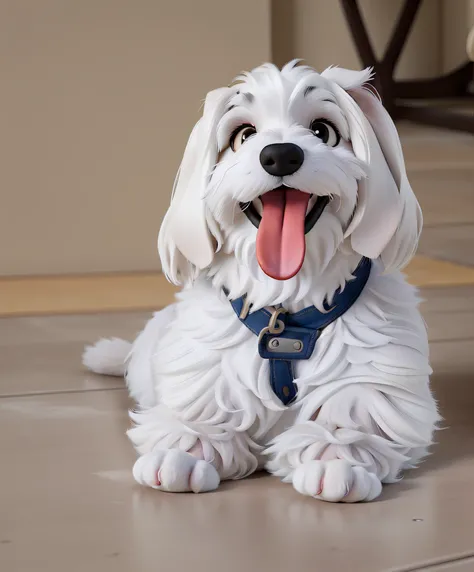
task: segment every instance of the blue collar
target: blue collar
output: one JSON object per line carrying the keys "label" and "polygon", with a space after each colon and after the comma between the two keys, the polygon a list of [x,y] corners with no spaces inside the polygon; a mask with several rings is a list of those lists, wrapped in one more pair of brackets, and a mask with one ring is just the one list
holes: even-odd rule
{"label": "blue collar", "polygon": [[270,361],[270,383],[274,392],[286,406],[296,398],[297,388],[294,379],[292,364],[293,360],[309,359],[313,352],[316,342],[324,328],[341,316],[353,305],[365,287],[371,271],[371,260],[363,257],[353,273],[354,278],[346,282],[344,288],[336,290],[330,308],[324,303],[324,313],[313,306],[308,307],[294,314],[290,314],[283,308],[277,308],[273,312],[263,309],[250,313],[245,302],[245,296],[232,301],[231,304],[240,321],[258,337],[258,349],[261,357]]}

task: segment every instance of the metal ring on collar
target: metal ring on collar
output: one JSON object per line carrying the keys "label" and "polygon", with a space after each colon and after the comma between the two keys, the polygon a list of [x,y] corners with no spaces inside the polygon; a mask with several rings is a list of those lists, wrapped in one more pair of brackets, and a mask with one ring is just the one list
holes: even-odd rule
{"label": "metal ring on collar", "polygon": [[269,333],[273,335],[278,335],[282,333],[285,329],[285,325],[282,320],[278,320],[278,316],[287,312],[285,308],[281,307],[274,310],[272,313],[268,326],[263,328],[260,332],[259,337],[259,342],[265,334]]}

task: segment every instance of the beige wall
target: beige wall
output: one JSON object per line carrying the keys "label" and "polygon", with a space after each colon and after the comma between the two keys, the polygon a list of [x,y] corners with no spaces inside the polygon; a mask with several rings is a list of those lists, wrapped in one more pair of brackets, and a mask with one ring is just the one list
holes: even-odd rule
{"label": "beige wall", "polygon": [[169,200],[173,180],[190,129],[197,118],[201,100],[209,89],[228,83],[237,72],[270,59],[270,0],[172,0],[0,0],[1,103],[0,108],[0,274],[7,275],[157,269],[156,238],[159,224]]}

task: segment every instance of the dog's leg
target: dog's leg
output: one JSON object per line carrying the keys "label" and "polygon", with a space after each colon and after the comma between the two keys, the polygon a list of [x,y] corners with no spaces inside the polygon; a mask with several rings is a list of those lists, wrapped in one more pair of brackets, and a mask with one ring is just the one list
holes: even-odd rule
{"label": "dog's leg", "polygon": [[258,460],[254,453],[256,446],[244,432],[233,432],[227,428],[202,423],[181,421],[176,414],[162,405],[130,414],[136,426],[129,430],[128,435],[140,455],[133,468],[133,475],[138,483],[163,491],[176,492],[207,492],[217,488],[221,480],[242,478],[254,472],[258,466]]}
{"label": "dog's leg", "polygon": [[125,379],[131,397],[133,397],[140,407],[146,408],[153,407],[157,402],[152,370],[152,357],[156,349],[157,342],[161,339],[169,324],[172,323],[175,315],[175,305],[170,305],[160,311],[155,313],[135,340],[129,354],[126,366]]}
{"label": "dog's leg", "polygon": [[319,499],[335,502],[347,502],[370,501],[380,495],[383,483],[397,482],[403,469],[413,467],[426,453],[427,448],[432,442],[432,434],[439,419],[435,403],[429,392],[427,380],[413,380],[420,390],[416,393],[397,391],[385,393],[381,385],[354,384],[338,391],[316,408],[312,416],[298,419],[294,426],[274,439],[267,451],[270,459],[265,467],[273,474],[282,477],[285,482],[291,482],[298,492]]}

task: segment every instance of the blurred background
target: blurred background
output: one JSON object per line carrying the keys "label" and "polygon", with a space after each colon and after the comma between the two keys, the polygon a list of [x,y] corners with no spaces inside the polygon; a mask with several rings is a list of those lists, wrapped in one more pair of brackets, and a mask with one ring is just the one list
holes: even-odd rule
{"label": "blurred background", "polygon": [[[466,39],[474,24],[474,0],[0,0],[0,452],[0,570],[7,572],[147,572],[151,570],[251,572],[258,570],[313,572],[317,570],[363,572],[472,572],[474,568],[474,350],[474,148],[473,63],[467,62]],[[161,275],[156,243],[159,226],[170,199],[173,181],[187,140],[207,91],[229,83],[235,75],[269,60],[281,65],[298,56],[320,71],[332,64],[353,68],[376,64],[376,85],[399,130],[410,181],[423,209],[425,223],[418,252],[406,270],[409,282],[421,288],[422,312],[428,327],[433,375],[430,381],[444,420],[432,456],[400,483],[386,487],[378,502],[350,507],[312,501],[274,478],[263,476],[225,484],[211,495],[167,495],[135,485],[130,471],[136,455],[124,434],[131,424],[126,411],[133,406],[121,378],[105,378],[85,371],[80,361],[84,346],[106,336],[133,340],[151,314],[171,302],[175,290]]]}
{"label": "blurred background", "polygon": [[[198,116],[206,91],[228,83],[239,72],[270,60],[280,65],[299,56],[320,71],[332,63],[355,69],[361,66],[340,1],[332,0],[174,0],[169,2],[156,0],[0,0],[0,45],[1,63],[0,152],[2,159],[0,173],[0,274],[8,276],[157,270],[160,266],[155,246],[160,221],[168,205],[172,184],[189,133]],[[457,67],[466,60],[466,37],[474,20],[474,0],[424,0],[395,71],[398,79],[434,77]],[[403,4],[402,0],[363,0],[359,2],[377,55],[381,55]]]}

